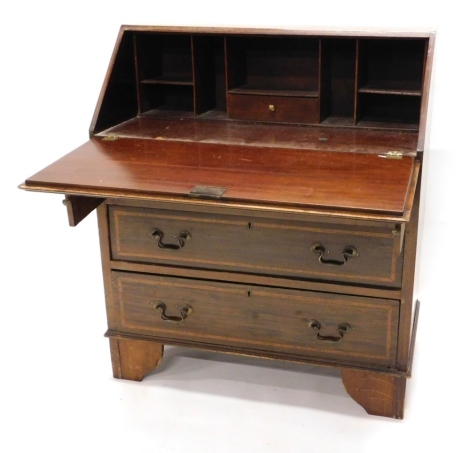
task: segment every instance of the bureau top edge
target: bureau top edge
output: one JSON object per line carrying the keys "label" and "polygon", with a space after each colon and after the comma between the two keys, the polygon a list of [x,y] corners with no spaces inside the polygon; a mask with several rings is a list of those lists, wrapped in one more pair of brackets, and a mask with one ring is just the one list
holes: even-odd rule
{"label": "bureau top edge", "polygon": [[429,38],[436,35],[437,30],[433,28],[421,27],[417,28],[401,27],[388,28],[378,27],[362,27],[358,28],[336,27],[279,27],[261,27],[249,28],[234,26],[229,27],[219,26],[175,26],[153,25],[137,25],[125,24],[121,26],[121,31],[135,31],[169,33],[208,34],[239,35],[288,35],[337,37],[341,36],[348,37],[404,37]]}

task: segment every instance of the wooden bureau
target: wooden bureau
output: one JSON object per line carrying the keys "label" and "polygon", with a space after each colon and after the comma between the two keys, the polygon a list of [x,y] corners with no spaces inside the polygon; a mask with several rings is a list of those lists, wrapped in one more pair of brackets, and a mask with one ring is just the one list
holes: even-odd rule
{"label": "wooden bureau", "polygon": [[413,293],[422,164],[434,41],[434,33],[374,32],[334,32],[307,30],[268,30],[122,26],[92,122],[89,141],[24,182],[22,189],[64,194],[71,227],[97,208],[113,373],[116,378],[140,380],[161,362],[164,343],[341,368],[346,391],[371,414],[403,418],[406,380],[410,377],[419,305],[413,303]]}

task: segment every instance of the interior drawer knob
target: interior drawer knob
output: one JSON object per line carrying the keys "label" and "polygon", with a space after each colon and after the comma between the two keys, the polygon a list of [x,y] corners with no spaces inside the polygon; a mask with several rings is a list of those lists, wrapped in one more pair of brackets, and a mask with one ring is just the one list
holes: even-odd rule
{"label": "interior drawer knob", "polygon": [[308,326],[316,332],[316,336],[317,340],[322,341],[326,343],[339,343],[343,339],[344,335],[352,329],[351,325],[347,323],[342,323],[338,324],[337,329],[337,336],[333,336],[321,335],[320,331],[322,327],[320,322],[314,319],[309,321]]}
{"label": "interior drawer knob", "polygon": [[359,254],[357,250],[354,246],[348,246],[344,247],[343,252],[342,250],[343,261],[335,260],[329,260],[322,258],[326,250],[324,246],[321,243],[317,242],[311,245],[311,250],[314,254],[319,255],[319,262],[324,265],[328,265],[341,266],[346,264],[349,258],[359,257]]}
{"label": "interior drawer knob", "polygon": [[189,305],[184,305],[180,310],[180,316],[168,316],[166,313],[166,304],[160,301],[156,301],[149,304],[157,310],[161,312],[161,319],[169,323],[182,323],[192,312],[192,307]]}
{"label": "interior drawer knob", "polygon": [[151,230],[148,234],[148,236],[154,238],[157,242],[158,247],[164,249],[177,250],[183,248],[186,243],[191,240],[191,235],[188,231],[184,230],[180,232],[179,236],[174,236],[177,240],[178,244],[167,243],[163,243],[163,239],[164,233],[159,229],[156,228]]}
{"label": "interior drawer knob", "polygon": [[275,112],[275,106],[272,104],[270,104],[268,108],[270,112]]}

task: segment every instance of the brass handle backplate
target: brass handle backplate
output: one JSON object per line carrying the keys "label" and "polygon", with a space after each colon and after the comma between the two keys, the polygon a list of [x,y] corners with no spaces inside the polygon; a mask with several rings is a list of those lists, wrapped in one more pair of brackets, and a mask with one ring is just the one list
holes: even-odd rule
{"label": "brass handle backplate", "polygon": [[317,340],[327,343],[339,343],[343,339],[344,335],[352,329],[351,325],[347,323],[341,323],[337,325],[337,332],[338,336],[327,336],[321,335],[320,331],[322,327],[321,323],[315,319],[311,319],[308,324],[309,328],[311,328],[316,332],[316,336]]}
{"label": "brass handle backplate", "polygon": [[321,243],[317,242],[311,245],[311,251],[319,256],[319,262],[324,265],[328,265],[341,266],[346,264],[349,258],[359,257],[359,254],[357,250],[354,246],[348,246],[344,247],[343,252],[342,250],[343,261],[333,260],[327,260],[322,257],[326,251],[325,247]]}
{"label": "brass handle backplate", "polygon": [[162,242],[164,234],[160,229],[154,228],[148,234],[148,236],[154,238],[157,242],[158,247],[164,249],[177,250],[183,248],[186,242],[189,242],[191,239],[191,235],[188,231],[184,230],[180,232],[179,236],[174,236],[178,242],[177,244],[165,243]]}
{"label": "brass handle backplate", "polygon": [[182,323],[189,316],[190,316],[193,310],[190,305],[184,305],[180,310],[180,316],[168,316],[166,313],[166,304],[160,301],[156,301],[149,304],[157,310],[161,312],[161,319],[169,323]]}

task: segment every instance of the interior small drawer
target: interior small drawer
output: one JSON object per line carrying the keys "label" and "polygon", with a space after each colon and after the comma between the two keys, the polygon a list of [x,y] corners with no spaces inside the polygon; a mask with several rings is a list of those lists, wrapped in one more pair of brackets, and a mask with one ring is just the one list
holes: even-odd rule
{"label": "interior small drawer", "polygon": [[258,95],[228,94],[228,116],[232,119],[273,122],[313,124],[318,123],[319,117],[318,98],[281,96],[271,95]]}
{"label": "interior small drawer", "polygon": [[259,287],[121,272],[112,272],[112,287],[119,332],[160,337],[162,342],[175,340],[223,345],[261,351],[348,362],[364,362],[389,366],[394,366],[397,341],[399,306],[398,301],[263,287]]}
{"label": "interior small drawer", "polygon": [[402,257],[400,250],[400,239],[389,225],[382,228],[305,222],[294,222],[234,216],[139,208],[111,206],[109,210],[112,260],[162,264],[187,267],[224,270],[278,276],[287,276],[314,280],[359,283],[380,286],[400,286]]}

